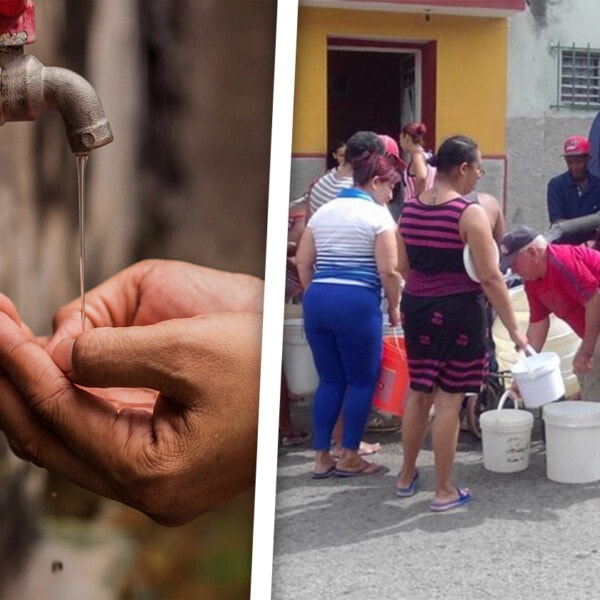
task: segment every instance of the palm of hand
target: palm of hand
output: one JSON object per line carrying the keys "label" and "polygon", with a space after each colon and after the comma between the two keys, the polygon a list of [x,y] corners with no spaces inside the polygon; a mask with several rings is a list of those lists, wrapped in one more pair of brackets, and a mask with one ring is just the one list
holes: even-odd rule
{"label": "palm of hand", "polygon": [[[88,293],[86,300],[86,331],[101,327],[119,327],[146,326],[173,319],[187,318],[219,312],[262,312],[262,281],[250,276],[223,272],[178,261],[146,260],[127,268]],[[119,412],[125,408],[133,408],[149,411],[153,410],[158,394],[154,389],[135,387],[85,387],[81,387],[110,402]],[[59,310],[54,319],[55,332],[45,345],[46,350],[51,356],[58,342],[67,337],[78,336],[81,332],[81,304],[78,298]]]}

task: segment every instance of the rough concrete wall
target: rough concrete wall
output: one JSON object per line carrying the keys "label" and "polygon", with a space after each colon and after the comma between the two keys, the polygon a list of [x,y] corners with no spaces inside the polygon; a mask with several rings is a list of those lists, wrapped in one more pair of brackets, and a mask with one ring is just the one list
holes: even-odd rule
{"label": "rough concrete wall", "polygon": [[291,169],[291,177],[289,201],[295,200],[307,191],[312,182],[319,177],[325,172],[326,166],[325,159],[313,157],[309,158],[298,158],[292,158]]}
{"label": "rough concrete wall", "polygon": [[37,519],[41,494],[45,478],[43,471],[21,461],[11,454],[4,438],[0,436],[0,595],[4,586],[19,570],[23,566],[32,541],[38,534],[38,523]]}
{"label": "rough concrete wall", "polygon": [[567,136],[574,135],[587,136],[593,117],[566,117],[562,118],[542,116],[538,118],[523,117],[507,119],[508,168],[507,193],[507,226],[525,224],[545,231],[549,226],[546,203],[546,190],[549,179],[565,171],[566,167],[562,155],[562,145]]}
{"label": "rough concrete wall", "polygon": [[507,145],[508,167],[507,190],[508,202],[507,221],[509,226],[522,223],[545,230],[549,226],[546,204],[546,188],[550,178],[567,170],[561,154],[564,139],[571,135],[587,136],[596,111],[562,109],[551,108],[557,101],[557,52],[551,48],[559,43],[564,46],[574,44],[579,47],[600,48],[600,29],[596,26],[600,19],[600,3],[587,0],[528,0],[526,11],[515,15],[509,20],[509,35]]}
{"label": "rough concrete wall", "polygon": [[[137,247],[138,254],[182,258],[214,267],[247,272],[262,276],[264,270],[273,75],[276,0],[213,0],[178,2],[152,1],[140,2],[140,11],[144,13],[146,44],[153,52],[155,70],[166,75],[160,83],[149,77],[145,87],[152,112],[145,121],[140,173],[142,211],[145,216]],[[164,51],[159,34],[181,40],[169,51]],[[166,22],[168,26],[159,32],[156,26]]]}

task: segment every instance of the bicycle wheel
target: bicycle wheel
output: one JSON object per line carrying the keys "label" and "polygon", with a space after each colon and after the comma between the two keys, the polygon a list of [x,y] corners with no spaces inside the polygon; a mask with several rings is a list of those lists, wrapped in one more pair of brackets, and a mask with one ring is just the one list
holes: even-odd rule
{"label": "bicycle wheel", "polygon": [[473,435],[479,439],[482,437],[480,424],[479,420],[481,413],[487,410],[492,410],[497,408],[499,400],[505,390],[505,381],[506,373],[502,372],[489,374],[484,381],[484,386],[481,392],[477,395],[470,395],[466,396],[464,404],[466,425],[468,429]]}

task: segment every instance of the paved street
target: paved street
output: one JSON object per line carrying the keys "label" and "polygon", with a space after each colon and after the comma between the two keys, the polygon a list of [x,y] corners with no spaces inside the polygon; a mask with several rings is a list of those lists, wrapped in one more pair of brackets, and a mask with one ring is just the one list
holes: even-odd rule
{"label": "paved street", "polygon": [[[310,479],[313,455],[310,445],[280,451],[278,477],[272,600],[367,599],[504,599],[600,598],[600,483],[574,485],[555,483],[546,478],[546,459],[540,423],[537,419],[533,431],[530,465],[524,472],[508,474],[491,473],[483,468],[481,442],[466,432],[461,432],[455,468],[455,483],[470,488],[475,499],[467,506],[438,515],[429,511],[434,479],[433,457],[429,440],[419,460],[421,479],[417,495],[403,500],[394,496],[394,480],[402,458],[398,434],[373,434],[365,436],[368,441],[381,441],[383,451],[371,458],[391,469],[386,474],[345,480],[333,477],[319,482]],[[293,416],[299,426],[310,429],[309,403],[293,405]]]}

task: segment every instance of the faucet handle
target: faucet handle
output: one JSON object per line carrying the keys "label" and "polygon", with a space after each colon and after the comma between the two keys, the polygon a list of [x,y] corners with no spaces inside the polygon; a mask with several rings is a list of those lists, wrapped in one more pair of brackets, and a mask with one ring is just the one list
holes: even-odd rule
{"label": "faucet handle", "polygon": [[11,47],[34,43],[36,39],[35,22],[35,13],[33,0],[0,0],[0,47]]}

